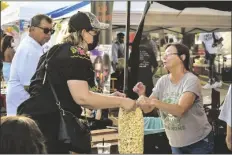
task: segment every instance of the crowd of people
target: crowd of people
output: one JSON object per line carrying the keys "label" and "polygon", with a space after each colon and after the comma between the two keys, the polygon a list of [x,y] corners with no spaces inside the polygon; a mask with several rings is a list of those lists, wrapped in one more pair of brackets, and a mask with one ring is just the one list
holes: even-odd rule
{"label": "crowd of people", "polygon": [[[3,63],[3,78],[8,81],[6,98],[7,110],[7,116],[1,118],[0,153],[10,153],[14,154],[19,153],[67,153],[71,151],[71,143],[61,139],[60,134],[64,135],[63,130],[60,125],[62,121],[66,121],[63,116],[70,114],[76,118],[81,118],[82,107],[92,109],[122,108],[128,111],[133,111],[136,107],[140,107],[145,114],[157,110],[164,123],[165,131],[167,135],[173,154],[198,153],[203,154],[214,153],[214,143],[212,127],[207,118],[203,105],[200,81],[189,69],[189,63],[190,55],[188,47],[180,43],[171,43],[166,46],[165,53],[162,59],[164,67],[169,73],[160,78],[154,87],[150,79],[146,79],[135,85],[134,90],[139,96],[138,100],[129,99],[125,94],[118,92],[108,95],[92,91],[97,89],[95,78],[99,74],[94,72],[94,67],[87,52],[92,50],[98,45],[100,32],[108,28],[109,24],[99,22],[94,14],[87,12],[78,12],[69,19],[68,26],[68,35],[63,37],[63,42],[53,46],[49,51],[44,52],[42,47],[50,38],[54,31],[52,25],[53,22],[51,18],[42,14],[34,16],[31,20],[31,24],[29,30],[29,35],[22,40],[16,51],[14,51],[14,39],[9,36],[1,36],[2,44],[1,52]],[[141,54],[143,54],[143,62],[141,59],[140,68],[145,68],[152,73],[155,72],[158,65],[154,51],[154,45],[148,41],[144,36],[141,43]],[[219,118],[223,120],[227,123],[227,133],[226,142],[229,149],[231,150],[231,86],[224,102],[222,113]],[[124,34],[118,34],[118,41],[113,45],[113,49],[115,49],[114,58],[112,62],[113,68],[116,70],[118,59],[124,57],[124,47],[123,40]],[[105,70],[106,78],[108,78],[109,68]],[[107,61],[108,66],[111,63]]]}

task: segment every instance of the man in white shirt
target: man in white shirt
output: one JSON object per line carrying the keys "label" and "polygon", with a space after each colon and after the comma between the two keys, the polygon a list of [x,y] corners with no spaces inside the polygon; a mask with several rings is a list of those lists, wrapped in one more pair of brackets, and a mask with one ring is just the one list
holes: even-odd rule
{"label": "man in white shirt", "polygon": [[7,115],[16,115],[17,111],[17,107],[23,102],[29,98],[29,94],[27,91],[28,86],[30,85],[30,81],[32,77],[36,70],[37,65],[41,55],[43,54],[43,50],[42,46],[47,42],[51,39],[50,38],[51,34],[55,32],[52,28],[52,19],[46,15],[40,14],[35,16],[31,19],[31,25],[29,29],[29,35],[25,36],[25,38],[23,39],[18,47],[16,52],[12,61],[10,76],[7,88],[6,102],[7,106]]}
{"label": "man in white shirt", "polygon": [[115,72],[117,67],[118,61],[119,58],[124,58],[125,53],[123,52],[125,52],[124,37],[125,36],[124,33],[121,32],[117,34],[117,39],[112,45],[112,65]]}
{"label": "man in white shirt", "polygon": [[219,117],[219,119],[225,121],[227,124],[227,129],[226,142],[228,149],[232,151],[232,138],[231,129],[232,131],[231,126],[231,103],[232,105],[231,99],[232,95],[231,97],[231,88],[232,90],[231,86],[232,88],[231,84],[230,87],[224,101],[224,103],[221,110]]}
{"label": "man in white shirt", "polygon": [[223,39],[222,38],[220,34],[221,33],[214,32],[212,33],[201,33],[199,37],[199,40],[201,40],[203,45],[205,49],[206,58],[209,62],[209,83],[208,83],[202,88],[207,89],[221,87],[222,85],[222,83],[216,74],[216,71],[214,62],[216,55],[217,54],[219,49],[220,49],[220,45]]}

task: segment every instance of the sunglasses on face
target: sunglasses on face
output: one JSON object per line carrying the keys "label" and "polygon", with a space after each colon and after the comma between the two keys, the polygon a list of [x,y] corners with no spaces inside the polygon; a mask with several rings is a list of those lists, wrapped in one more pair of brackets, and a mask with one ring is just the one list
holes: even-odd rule
{"label": "sunglasses on face", "polygon": [[44,33],[47,34],[50,32],[51,32],[51,36],[55,31],[54,29],[39,27],[40,26],[35,26],[43,30]]}

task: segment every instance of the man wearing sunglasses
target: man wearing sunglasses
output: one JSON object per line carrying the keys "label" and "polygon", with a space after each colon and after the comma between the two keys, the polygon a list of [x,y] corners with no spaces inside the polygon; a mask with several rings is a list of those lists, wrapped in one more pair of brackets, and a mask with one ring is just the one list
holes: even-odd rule
{"label": "man wearing sunglasses", "polygon": [[54,32],[52,28],[52,19],[46,15],[40,14],[35,16],[31,19],[31,24],[29,30],[29,35],[25,36],[21,42],[17,49],[14,57],[12,61],[10,77],[7,88],[6,102],[7,106],[7,115],[16,115],[16,111],[19,104],[20,104],[24,101],[29,98],[29,93],[28,95],[27,89],[30,84],[30,81],[32,77],[36,70],[37,65],[41,55],[44,53],[43,47],[42,47],[45,43],[49,41],[51,36]]}

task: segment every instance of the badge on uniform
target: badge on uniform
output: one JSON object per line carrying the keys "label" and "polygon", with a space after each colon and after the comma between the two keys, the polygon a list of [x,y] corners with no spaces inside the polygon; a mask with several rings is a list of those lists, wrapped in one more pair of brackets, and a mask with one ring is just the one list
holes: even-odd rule
{"label": "badge on uniform", "polygon": [[70,48],[71,52],[74,54],[78,53],[77,52],[77,48],[73,46],[71,47]]}
{"label": "badge on uniform", "polygon": [[70,49],[74,55],[78,53],[78,54],[82,55],[86,55],[86,53],[82,48],[78,48],[73,46],[71,47],[70,48]]}

